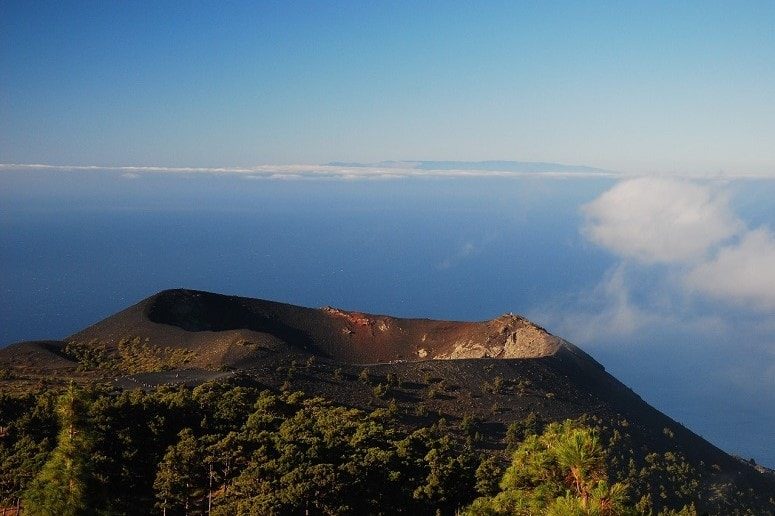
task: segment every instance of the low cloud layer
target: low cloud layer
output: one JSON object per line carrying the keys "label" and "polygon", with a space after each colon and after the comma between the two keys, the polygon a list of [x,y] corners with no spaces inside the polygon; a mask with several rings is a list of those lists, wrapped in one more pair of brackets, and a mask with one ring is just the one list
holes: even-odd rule
{"label": "low cloud layer", "polygon": [[[334,162],[325,164],[304,164],[204,167],[134,166],[72,165],[23,163],[0,163],[0,172],[15,170],[81,171],[96,172],[120,172],[126,174],[156,174],[160,173],[181,174],[236,175],[251,179],[283,180],[292,179],[336,180],[364,180],[397,179],[413,177],[529,177],[566,178],[633,178],[633,174],[587,166],[545,162],[499,161],[384,161],[375,163]],[[656,174],[652,177],[695,179],[775,179],[775,172],[721,171],[706,173],[673,171],[668,174]]]}
{"label": "low cloud layer", "polygon": [[[617,256],[624,262],[667,265],[666,273],[675,276],[684,293],[706,296],[722,302],[765,311],[775,309],[775,236],[768,228],[749,229],[732,211],[726,196],[716,188],[707,184],[662,178],[647,177],[622,181],[582,208],[585,216],[584,236]],[[612,304],[611,309],[620,308],[621,302]]]}
{"label": "low cloud layer", "polygon": [[[247,179],[280,180],[306,179],[311,180],[379,180],[418,177],[480,178],[485,177],[544,177],[548,178],[619,177],[618,173],[588,167],[572,166],[560,164],[541,163],[542,167],[530,166],[536,164],[517,162],[386,162],[373,164],[339,163],[320,165],[299,164],[283,165],[263,165],[248,167],[174,167],[152,166],[118,166],[26,164],[0,164],[0,172],[7,170],[35,170],[93,172],[120,172],[125,177],[138,177],[143,174],[182,174],[237,175]],[[521,164],[526,166],[516,168],[515,164]],[[503,163],[500,167],[493,163]]]}
{"label": "low cloud layer", "polygon": [[710,248],[735,234],[740,228],[740,223],[730,210],[726,198],[704,187],[693,183],[662,178],[645,177],[621,182],[583,208],[586,219],[585,234],[589,240],[623,257],[647,263],[669,263],[690,261],[704,256]]}
{"label": "low cloud layer", "polygon": [[762,310],[775,311],[775,238],[771,232],[763,228],[744,233],[739,243],[721,248],[713,259],[698,265],[689,272],[686,278],[686,285],[696,291],[720,300],[730,300]]}

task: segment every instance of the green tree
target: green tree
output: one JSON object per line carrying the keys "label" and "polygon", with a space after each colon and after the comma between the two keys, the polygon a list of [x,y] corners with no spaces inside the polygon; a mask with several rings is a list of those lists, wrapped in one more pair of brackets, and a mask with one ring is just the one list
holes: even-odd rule
{"label": "green tree", "polygon": [[29,484],[39,472],[55,445],[59,427],[56,415],[57,396],[45,391],[36,395],[30,393],[19,396],[0,392],[0,458],[0,505],[6,507],[16,505]]}
{"label": "green tree", "polygon": [[501,492],[492,497],[483,497],[476,500],[467,511],[471,515],[495,515],[499,514],[520,515],[544,514],[555,516],[599,516],[636,514],[634,509],[627,506],[626,486],[621,483],[609,484],[606,472],[605,453],[594,430],[579,426],[575,421],[548,424],[542,435],[530,435],[518,446],[513,455],[511,466],[507,469],[500,483]]}
{"label": "green tree", "polygon": [[493,496],[498,493],[500,479],[503,474],[503,470],[498,463],[497,457],[493,456],[489,456],[480,462],[475,474],[476,482],[475,488],[478,493],[484,496]]}
{"label": "green tree", "polygon": [[198,453],[198,444],[191,429],[186,427],[179,434],[179,441],[174,445],[169,447],[159,466],[154,484],[157,501],[156,505],[165,515],[168,511],[177,512],[183,510],[187,515],[197,495],[201,495],[205,470]]}
{"label": "green tree", "polygon": [[55,515],[66,516],[93,512],[94,508],[91,502],[92,473],[90,466],[90,455],[93,445],[93,440],[90,434],[87,417],[89,403],[84,393],[71,384],[69,388],[58,400],[57,410],[60,426],[57,445],[40,471],[23,495],[25,512],[32,515]]}
{"label": "green tree", "polygon": [[506,452],[513,453],[524,439],[530,435],[538,434],[541,430],[542,424],[536,413],[531,411],[524,419],[514,422],[507,427],[506,440]]}

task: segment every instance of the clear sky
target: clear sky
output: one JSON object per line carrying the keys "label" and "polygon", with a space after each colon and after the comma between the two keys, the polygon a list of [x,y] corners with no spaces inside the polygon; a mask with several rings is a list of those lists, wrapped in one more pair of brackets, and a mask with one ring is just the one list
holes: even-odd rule
{"label": "clear sky", "polygon": [[635,172],[704,171],[759,172],[775,170],[775,2],[309,2],[14,2],[0,1],[0,162],[117,165],[214,166],[426,159],[478,160],[507,159],[580,163]]}

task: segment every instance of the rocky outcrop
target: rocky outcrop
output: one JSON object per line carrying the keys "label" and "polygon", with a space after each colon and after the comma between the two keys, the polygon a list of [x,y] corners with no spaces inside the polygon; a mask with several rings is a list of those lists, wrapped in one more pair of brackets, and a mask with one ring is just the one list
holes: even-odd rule
{"label": "rocky outcrop", "polygon": [[496,358],[536,358],[552,355],[562,346],[562,340],[552,335],[542,328],[521,317],[511,314],[507,314],[488,322],[490,329],[489,335],[486,340],[470,339],[453,342],[450,351],[438,354],[432,358],[439,359]]}

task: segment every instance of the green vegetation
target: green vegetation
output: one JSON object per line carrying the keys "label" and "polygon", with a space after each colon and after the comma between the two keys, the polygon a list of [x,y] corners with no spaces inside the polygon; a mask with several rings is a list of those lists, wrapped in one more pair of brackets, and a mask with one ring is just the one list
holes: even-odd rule
{"label": "green vegetation", "polygon": [[44,515],[55,514],[65,516],[83,514],[93,503],[90,482],[92,475],[91,454],[94,447],[87,419],[88,402],[80,391],[72,386],[58,400],[56,411],[59,418],[60,431],[57,440],[57,444],[40,470],[23,494],[25,513],[35,515]]}
{"label": "green vegetation", "polygon": [[529,435],[514,453],[511,465],[506,471],[500,483],[500,492],[494,496],[477,499],[467,511],[472,515],[530,515],[534,514],[561,515],[616,515],[635,514],[635,508],[627,506],[626,485],[621,483],[608,484],[604,451],[597,433],[590,428],[577,426],[572,420],[561,424],[555,423],[549,424],[541,435]]}
{"label": "green vegetation", "polygon": [[87,343],[76,341],[67,342],[63,350],[64,354],[78,363],[81,370],[97,369],[111,371],[120,371],[124,373],[154,372],[168,370],[181,366],[193,360],[196,354],[184,348],[164,347],[149,344],[148,341],[136,336],[131,338],[124,338],[119,341],[117,347],[113,348],[96,340]]}
{"label": "green vegetation", "polygon": [[[494,450],[480,435],[488,421],[472,414],[450,421],[429,414],[420,402],[410,412],[390,398],[371,412],[340,406],[287,388],[280,392],[269,391],[242,376],[207,384],[195,388],[163,387],[147,392],[137,390],[120,392],[94,387],[19,395],[0,394],[0,506],[13,506],[19,498],[28,514],[207,514],[209,506],[212,514],[451,514],[494,515],[498,514],[615,515],[695,514],[692,504],[699,489],[699,473],[675,452],[633,452],[629,423],[614,422],[612,428],[593,418],[545,424],[534,412],[510,425],[501,444],[506,451]],[[377,386],[387,394],[400,380],[392,376]],[[726,507],[720,497],[715,506]]]}
{"label": "green vegetation", "polygon": [[150,513],[201,514],[211,499],[213,514],[284,514],[310,511],[314,514],[355,514],[401,512],[433,515],[438,508],[447,514],[469,503],[475,495],[477,454],[441,421],[413,430],[401,426],[395,401],[371,413],[333,405],[321,398],[309,398],[298,392],[275,393],[233,383],[211,383],[193,389],[164,387],[151,392],[131,391],[114,394],[99,389],[81,390],[72,388],[59,398],[48,393],[20,398],[0,396],[0,424],[10,430],[0,441],[0,505],[11,506],[19,496],[29,514]]}

